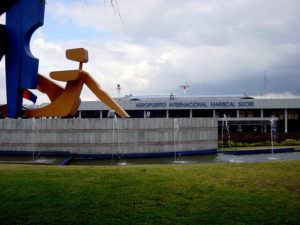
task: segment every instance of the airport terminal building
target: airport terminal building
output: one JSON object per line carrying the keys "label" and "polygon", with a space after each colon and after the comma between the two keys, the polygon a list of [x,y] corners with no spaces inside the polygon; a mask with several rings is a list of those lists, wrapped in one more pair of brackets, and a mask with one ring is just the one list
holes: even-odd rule
{"label": "airport terminal building", "polygon": [[[232,131],[258,131],[267,132],[270,128],[270,119],[275,120],[278,128],[279,132],[300,132],[300,99],[255,99],[251,97],[239,96],[187,96],[189,95],[176,96],[172,95],[148,96],[127,96],[115,99],[128,113],[133,118],[191,118],[204,117],[219,118],[219,127],[226,120],[230,126]],[[77,116],[81,118],[106,118],[111,116],[109,110],[105,105],[100,102],[94,101],[83,101],[80,106]]]}
{"label": "airport terminal building", "polygon": [[[166,95],[164,96],[129,96],[115,99],[128,113],[132,117],[128,119],[105,119],[115,117],[114,112],[109,110],[107,106],[98,101],[83,101],[76,116],[83,119],[68,118],[64,119],[56,118],[47,118],[22,120],[14,119],[0,120],[0,140],[0,151],[22,150],[26,152],[37,151],[43,151],[52,153],[59,152],[88,155],[92,154],[111,158],[113,153],[117,155],[132,154],[136,157],[171,156],[175,151],[181,154],[200,154],[210,152],[216,153],[220,139],[224,133],[233,138],[245,133],[251,140],[256,137],[269,138],[270,130],[278,132],[279,136],[297,136],[300,132],[300,99],[258,99],[242,96],[182,96]],[[228,124],[230,132],[228,132],[226,124]],[[34,145],[29,141],[34,139]]]}

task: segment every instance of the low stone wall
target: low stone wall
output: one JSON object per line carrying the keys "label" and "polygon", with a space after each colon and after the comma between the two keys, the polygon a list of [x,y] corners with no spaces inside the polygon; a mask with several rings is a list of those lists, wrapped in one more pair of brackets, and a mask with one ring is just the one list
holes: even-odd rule
{"label": "low stone wall", "polygon": [[217,124],[217,119],[211,118],[177,118],[179,129],[176,131],[173,119],[158,118],[138,119],[129,118],[130,119],[35,119],[8,119],[0,120],[0,151],[42,151],[53,152],[58,151],[82,154],[130,154],[161,153],[177,151],[179,152],[212,149],[217,149],[217,141],[218,137]]}

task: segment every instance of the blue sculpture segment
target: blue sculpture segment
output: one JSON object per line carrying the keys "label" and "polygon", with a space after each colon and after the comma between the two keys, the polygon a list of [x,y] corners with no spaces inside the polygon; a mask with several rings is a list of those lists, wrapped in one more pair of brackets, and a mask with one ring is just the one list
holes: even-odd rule
{"label": "blue sculpture segment", "polygon": [[5,26],[0,24],[0,62],[2,58],[5,54],[6,53],[7,39],[6,33]]}
{"label": "blue sculpture segment", "polygon": [[[2,58],[6,53],[8,46],[6,30],[5,25],[1,25],[0,23],[0,62]],[[2,0],[0,3],[0,16],[4,13],[11,7],[20,0]]]}
{"label": "blue sculpture segment", "polygon": [[37,84],[39,61],[38,59],[34,58],[30,51],[30,40],[32,35],[36,29],[43,25],[45,8],[45,2],[41,0],[20,0],[6,11],[6,27],[5,27],[7,39],[6,66],[7,97],[8,111],[8,117],[12,118],[21,114],[22,110],[23,98],[24,90],[29,89],[36,89]]}

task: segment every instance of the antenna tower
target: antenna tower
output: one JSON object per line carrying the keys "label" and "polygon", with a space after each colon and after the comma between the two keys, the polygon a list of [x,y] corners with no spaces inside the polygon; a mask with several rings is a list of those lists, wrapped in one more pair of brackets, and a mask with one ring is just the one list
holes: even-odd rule
{"label": "antenna tower", "polygon": [[116,88],[118,92],[119,97],[121,97],[121,89],[122,89],[120,84],[117,84],[117,88]]}

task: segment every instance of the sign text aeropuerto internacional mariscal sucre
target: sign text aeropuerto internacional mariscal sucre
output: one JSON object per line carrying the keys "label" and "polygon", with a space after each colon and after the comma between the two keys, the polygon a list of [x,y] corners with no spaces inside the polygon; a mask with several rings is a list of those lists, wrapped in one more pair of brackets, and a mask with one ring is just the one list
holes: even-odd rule
{"label": "sign text aeropuerto internacional mariscal sucre", "polygon": [[154,108],[158,109],[161,108],[187,108],[185,109],[194,108],[228,108],[247,107],[253,108],[254,106],[254,102],[252,101],[203,101],[199,102],[195,101],[189,101],[187,102],[167,102],[169,103],[161,102],[137,102],[135,106],[140,109],[143,108]]}

